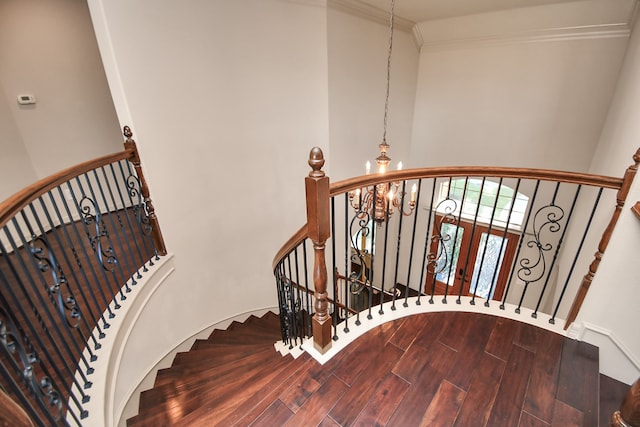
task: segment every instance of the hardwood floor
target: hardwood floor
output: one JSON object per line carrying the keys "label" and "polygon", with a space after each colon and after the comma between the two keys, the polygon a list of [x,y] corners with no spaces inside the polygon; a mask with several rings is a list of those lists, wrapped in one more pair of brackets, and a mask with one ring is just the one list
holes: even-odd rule
{"label": "hardwood floor", "polygon": [[140,414],[128,421],[128,426],[210,426],[214,425],[291,426],[510,426],[597,426],[599,422],[598,397],[600,383],[598,371],[598,349],[588,344],[574,341],[529,325],[481,314],[448,312],[417,315],[387,323],[365,334],[323,366],[305,354],[296,359],[281,356],[273,350],[272,343],[279,338],[278,317],[270,312],[261,319],[251,318],[243,324],[235,323],[226,331],[216,330],[208,340],[196,342],[191,351],[177,356],[172,367],[159,372],[154,389],[141,393]]}

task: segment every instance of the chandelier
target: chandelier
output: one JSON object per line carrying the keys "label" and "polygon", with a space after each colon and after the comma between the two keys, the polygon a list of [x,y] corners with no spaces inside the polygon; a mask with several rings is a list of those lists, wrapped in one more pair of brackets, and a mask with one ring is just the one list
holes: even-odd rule
{"label": "chandelier", "polygon": [[[409,205],[409,211],[405,212],[403,205],[405,196],[404,185],[400,189],[400,181],[377,184],[363,189],[357,189],[348,193],[351,206],[355,209],[357,217],[362,219],[368,217],[380,225],[393,215],[394,209],[406,216],[410,215],[415,208],[416,192],[416,184],[412,187]],[[390,85],[391,57],[393,44],[394,22],[394,8],[395,0],[391,0],[389,42],[387,62],[386,93],[384,110],[383,133],[382,141],[379,145],[380,154],[376,159],[378,174],[385,174],[392,159],[386,155],[390,145],[386,142]],[[366,167],[366,175],[371,173],[371,163],[367,160]],[[402,162],[398,162],[398,170],[402,170]]]}

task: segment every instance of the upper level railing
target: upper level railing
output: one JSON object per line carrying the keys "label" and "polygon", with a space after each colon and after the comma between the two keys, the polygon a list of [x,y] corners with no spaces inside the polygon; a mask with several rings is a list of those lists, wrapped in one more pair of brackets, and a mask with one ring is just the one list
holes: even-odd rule
{"label": "upper level railing", "polygon": [[91,395],[91,377],[101,343],[127,295],[159,257],[167,254],[130,128],[124,127],[124,151],[98,158],[67,169],[31,185],[0,204],[0,384],[5,392],[23,408],[36,425],[81,425],[88,414],[85,405],[91,399],[104,397]]}
{"label": "upper level railing", "polygon": [[342,334],[361,324],[362,316],[383,315],[385,310],[424,304],[459,304],[462,311],[467,307],[495,309],[554,324],[562,320],[565,329],[575,320],[615,226],[640,162],[640,150],[634,155],[634,163],[621,178],[550,170],[495,167],[447,167],[418,169],[372,174],[331,184],[322,170],[324,162],[322,152],[314,147],[308,160],[312,170],[306,180],[308,222],[278,252],[272,264],[278,292],[283,340],[292,347],[313,335],[314,346],[323,353]]}

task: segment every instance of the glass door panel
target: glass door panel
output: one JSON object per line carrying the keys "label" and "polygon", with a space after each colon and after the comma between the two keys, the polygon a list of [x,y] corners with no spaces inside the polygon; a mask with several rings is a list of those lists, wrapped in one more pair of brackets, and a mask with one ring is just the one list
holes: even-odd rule
{"label": "glass door panel", "polygon": [[509,238],[504,239],[498,235],[482,233],[480,239],[479,245],[477,249],[470,289],[470,293],[475,293],[475,295],[484,299],[492,299],[494,295],[506,248],[507,248]]}
{"label": "glass door panel", "polygon": [[448,223],[444,223],[441,228],[440,239],[438,250],[438,256],[435,270],[436,276],[436,280],[450,286],[454,286],[461,245],[463,240],[464,228]]}

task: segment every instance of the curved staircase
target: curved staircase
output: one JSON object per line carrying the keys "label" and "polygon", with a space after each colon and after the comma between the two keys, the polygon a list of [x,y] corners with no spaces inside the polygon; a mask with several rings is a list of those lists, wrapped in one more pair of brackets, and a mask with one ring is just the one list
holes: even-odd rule
{"label": "curved staircase", "polygon": [[[290,355],[282,357],[273,347],[280,338],[279,317],[270,312],[259,318],[251,316],[243,323],[234,322],[227,330],[215,330],[208,339],[196,341],[189,352],[177,354],[171,367],[159,371],[153,388],[141,393],[139,414],[126,422],[129,427],[148,426],[369,426],[374,425],[402,427],[435,425],[460,427],[477,426],[503,427],[560,426],[589,427],[608,425],[608,418],[615,408],[598,408],[599,381],[597,348],[524,323],[478,313],[448,312],[419,314],[386,322],[361,336],[322,366],[305,352],[295,359]],[[612,397],[615,406],[626,390],[624,386],[621,393]]]}
{"label": "curved staircase", "polygon": [[171,367],[159,371],[153,388],[141,393],[138,415],[126,421],[129,427],[190,425],[195,426],[230,425],[248,425],[255,419],[273,402],[273,398],[268,399],[270,392],[276,392],[288,385],[286,380],[295,374],[296,369],[307,360],[308,356],[295,360],[290,354],[284,357],[274,350],[274,343],[280,339],[279,317],[271,311],[260,318],[251,315],[244,323],[233,322],[227,330],[214,330],[207,340],[197,340],[189,352],[178,353]]}

